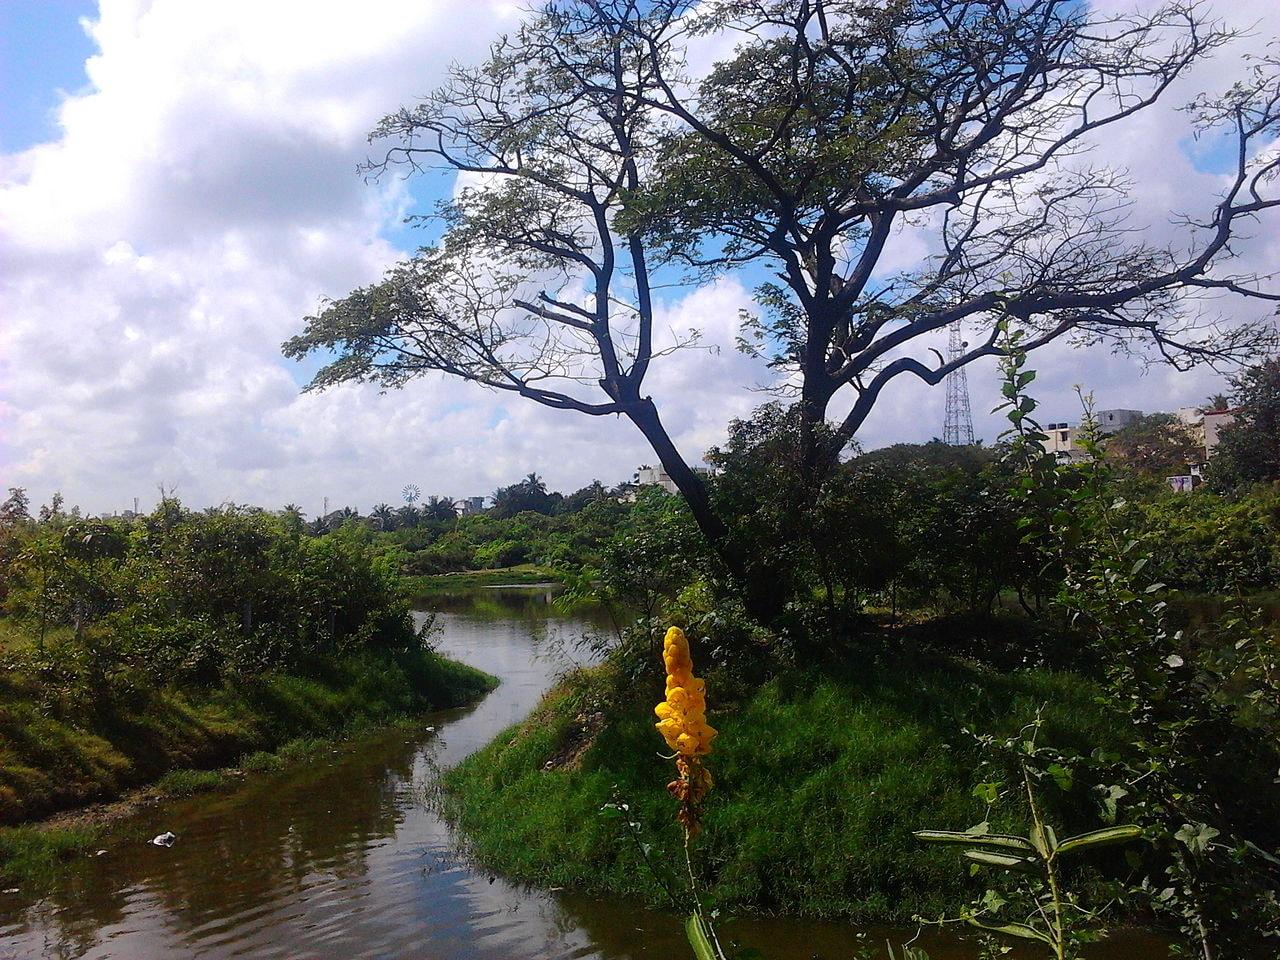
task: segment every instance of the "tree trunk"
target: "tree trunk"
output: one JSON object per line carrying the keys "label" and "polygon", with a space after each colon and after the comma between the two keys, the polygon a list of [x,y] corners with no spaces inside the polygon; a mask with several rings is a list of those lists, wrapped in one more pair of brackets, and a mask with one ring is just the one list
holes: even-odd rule
{"label": "tree trunk", "polygon": [[751,616],[767,626],[775,621],[782,610],[784,599],[776,588],[776,580],[752,575],[754,570],[733,540],[729,528],[715,512],[706,487],[701,478],[685,461],[666,432],[653,401],[646,398],[626,407],[627,416],[645,436],[663,468],[684,497],[696,522],[712,549],[739,586],[744,605]]}

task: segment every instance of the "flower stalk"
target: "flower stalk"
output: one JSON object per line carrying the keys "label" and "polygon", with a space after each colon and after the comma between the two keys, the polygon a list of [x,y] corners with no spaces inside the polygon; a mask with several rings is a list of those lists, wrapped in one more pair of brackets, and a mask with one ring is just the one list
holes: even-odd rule
{"label": "flower stalk", "polygon": [[712,784],[712,778],[700,759],[710,753],[712,742],[718,732],[706,722],[705,682],[695,676],[688,641],[680,627],[671,627],[664,638],[663,659],[666,670],[665,699],[654,708],[659,720],[655,725],[674,754],[677,776],[666,788],[681,805],[676,818],[685,831],[686,843],[696,837],[701,828],[701,805]]}

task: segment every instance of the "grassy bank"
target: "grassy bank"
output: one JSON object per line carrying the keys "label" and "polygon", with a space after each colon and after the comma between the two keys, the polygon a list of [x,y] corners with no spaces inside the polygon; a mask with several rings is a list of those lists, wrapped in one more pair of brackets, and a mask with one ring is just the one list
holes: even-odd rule
{"label": "grassy bank", "polygon": [[426,576],[407,576],[402,578],[406,594],[412,598],[428,597],[442,593],[486,587],[548,583],[559,583],[561,578],[553,568],[536,564],[522,564],[517,566],[493,569],[468,571]]}
{"label": "grassy bank", "polygon": [[[367,652],[324,665],[313,677],[269,676],[247,686],[204,691],[158,690],[145,702],[97,724],[73,723],[46,716],[38,703],[22,698],[22,688],[8,677],[0,705],[0,807],[7,822],[128,794],[120,813],[139,803],[219,789],[239,783],[245,776],[276,770],[328,751],[337,740],[353,738],[427,710],[462,704],[493,688],[497,682],[486,674],[428,651],[394,656]],[[48,823],[0,827],[0,884],[38,888],[56,874],[68,860],[92,853],[113,811],[93,809],[84,814],[63,815]]]}
{"label": "grassy bank", "polygon": [[45,821],[21,826],[0,827],[0,887],[19,887],[28,893],[46,888],[76,859],[92,855],[106,841],[104,836],[111,825],[135,813],[139,808],[164,800],[235,788],[251,778],[283,770],[297,764],[329,757],[337,744],[402,726],[407,733],[419,728],[421,721],[411,716],[390,719],[358,715],[340,727],[328,732],[293,738],[270,750],[256,750],[237,759],[233,766],[210,769],[177,768],[168,772],[153,784],[126,792],[120,799],[66,811]]}
{"label": "grassy bank", "polygon": [[175,769],[208,769],[224,765],[256,750],[271,749],[297,737],[334,731],[357,722],[385,722],[406,714],[466,702],[493,686],[493,678],[430,652],[400,653],[366,651],[316,664],[309,677],[270,673],[250,683],[203,688],[163,688],[139,691],[136,697],[119,700],[108,709],[61,716],[41,701],[39,682],[12,673],[0,679],[0,823],[12,823],[91,802],[114,798],[127,789],[155,781]]}
{"label": "grassy bank", "polygon": [[[1004,674],[951,661],[924,659],[872,668],[795,672],[725,702],[726,692],[709,679],[710,719],[721,731],[710,765],[716,781],[697,846],[712,896],[725,907],[832,918],[909,920],[913,914],[936,915],[963,903],[976,886],[952,851],[923,847],[910,831],[926,827],[964,828],[982,820],[986,809],[973,795],[975,750],[962,728],[994,732],[1015,730],[1048,702],[1046,734],[1059,744],[1088,748],[1109,739],[1087,683],[1070,674],[1031,670]],[[650,858],[676,890],[684,867],[673,803],[663,788],[673,773],[652,724],[651,704],[660,698],[660,679],[646,695],[611,705],[605,692],[617,686],[599,669],[574,675],[549,695],[529,721],[510,729],[448,775],[449,807],[483,864],[516,880],[664,900],[662,884],[643,861],[641,844],[652,845]],[[1096,826],[1088,798],[1067,796],[1050,805],[1067,828]],[[624,800],[642,827],[633,838],[622,819],[601,814],[606,803]]]}

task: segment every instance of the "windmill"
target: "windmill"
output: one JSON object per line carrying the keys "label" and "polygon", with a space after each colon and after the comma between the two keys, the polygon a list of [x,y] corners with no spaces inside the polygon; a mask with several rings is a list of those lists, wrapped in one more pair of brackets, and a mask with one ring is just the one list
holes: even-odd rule
{"label": "windmill", "polygon": [[405,485],[402,491],[402,496],[408,506],[412,506],[421,496],[421,489],[416,483],[410,483]]}
{"label": "windmill", "polygon": [[[945,378],[946,385],[945,418],[943,441],[950,445],[973,445],[974,437],[966,370],[965,365],[957,365]],[[968,344],[963,338],[962,323],[956,322],[950,329],[947,357],[948,363],[958,361]]]}

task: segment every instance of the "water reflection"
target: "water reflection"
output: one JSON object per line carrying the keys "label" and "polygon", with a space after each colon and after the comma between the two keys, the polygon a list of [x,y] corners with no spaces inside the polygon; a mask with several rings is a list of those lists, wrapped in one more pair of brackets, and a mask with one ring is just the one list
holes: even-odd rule
{"label": "water reflection", "polygon": [[[429,803],[438,769],[455,763],[527,713],[561,670],[590,656],[580,638],[611,626],[596,610],[565,614],[553,605],[551,592],[538,588],[479,591],[438,600],[441,650],[502,677],[503,685],[480,703],[427,718],[421,734],[388,733],[341,749],[305,767],[253,780],[236,791],[150,807],[114,830],[101,857],[83,860],[51,895],[36,904],[11,896],[0,902],[0,957],[90,958],[241,957],[323,960],[365,957],[491,960],[588,957],[612,960],[686,956],[678,922],[669,915],[646,912],[628,903],[523,890],[469,866],[458,857],[454,840]],[[851,956],[855,937],[846,926],[759,921],[729,931],[778,960]],[[169,828],[180,836],[173,848],[152,847],[145,840]],[[1164,957],[1152,945],[1137,945],[1116,956],[1147,958]],[[976,955],[970,947],[959,953],[953,945],[932,947],[939,958]]]}

